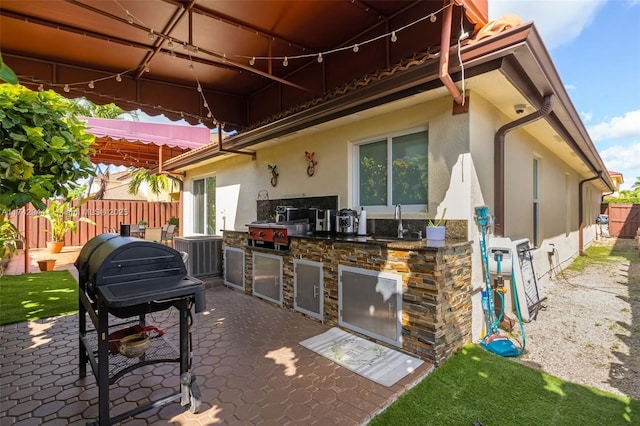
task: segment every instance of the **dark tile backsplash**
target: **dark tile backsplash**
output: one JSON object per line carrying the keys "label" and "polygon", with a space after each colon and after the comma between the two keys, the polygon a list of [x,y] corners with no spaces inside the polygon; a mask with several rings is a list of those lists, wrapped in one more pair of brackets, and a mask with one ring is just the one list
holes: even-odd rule
{"label": "dark tile backsplash", "polygon": [[[275,221],[275,212],[277,206],[289,206],[301,208],[306,207],[316,207],[320,209],[338,209],[338,196],[324,196],[322,197],[311,197],[265,200],[257,200],[257,221]],[[398,224],[396,220],[390,219],[367,219],[367,234],[389,236],[397,236],[397,230]],[[447,238],[460,239],[467,239],[467,221],[463,220],[446,220],[446,232]],[[425,238],[425,228],[428,222],[427,220],[409,219],[403,219],[403,228],[409,231],[408,236],[416,238],[418,230],[422,232],[422,237]]]}
{"label": "dark tile backsplash", "polygon": [[338,195],[334,196],[312,197],[266,200],[257,200],[257,221],[273,220],[275,221],[276,206],[288,206],[302,208],[316,207],[320,209],[337,209],[338,203]]}

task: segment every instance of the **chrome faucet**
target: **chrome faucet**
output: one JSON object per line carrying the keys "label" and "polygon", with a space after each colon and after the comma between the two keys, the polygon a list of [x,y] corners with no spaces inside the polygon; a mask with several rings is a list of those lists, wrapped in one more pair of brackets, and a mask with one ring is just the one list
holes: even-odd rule
{"label": "chrome faucet", "polygon": [[401,204],[397,203],[395,207],[394,216],[394,220],[398,220],[397,237],[399,238],[403,238],[405,232],[403,228],[402,221],[402,211]]}

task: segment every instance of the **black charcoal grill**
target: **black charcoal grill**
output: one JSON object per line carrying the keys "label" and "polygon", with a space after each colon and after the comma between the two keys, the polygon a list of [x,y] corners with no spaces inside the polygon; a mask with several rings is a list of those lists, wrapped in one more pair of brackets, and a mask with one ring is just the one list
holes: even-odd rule
{"label": "black charcoal grill", "polygon": [[[104,233],[90,240],[84,245],[75,263],[79,276],[80,377],[86,377],[86,363],[91,365],[99,387],[99,419],[96,424],[113,424],[146,410],[171,402],[182,396],[182,405],[191,404],[190,411],[195,413],[200,404],[199,391],[190,370],[192,308],[197,313],[205,309],[204,282],[188,276],[182,253],[166,245],[120,234]],[[113,418],[109,417],[109,386],[125,374],[142,366],[162,362],[180,362],[181,392],[137,408]],[[180,335],[179,351],[174,357],[163,354],[155,358],[151,351],[134,360],[122,360],[123,355],[109,353],[109,331],[136,321],[138,326],[145,327],[145,314],[172,308],[179,309]],[[96,330],[87,330],[87,313]],[[108,323],[119,318],[118,324]],[[130,317],[130,322],[120,321]]]}

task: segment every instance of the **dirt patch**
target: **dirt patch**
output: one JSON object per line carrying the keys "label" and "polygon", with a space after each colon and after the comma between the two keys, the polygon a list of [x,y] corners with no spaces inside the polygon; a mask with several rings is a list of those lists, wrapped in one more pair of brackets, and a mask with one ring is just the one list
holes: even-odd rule
{"label": "dirt patch", "polygon": [[640,260],[635,240],[608,238],[592,244],[594,253],[578,259],[581,264],[579,270],[568,268],[556,276],[547,289],[543,303],[536,320],[524,325],[526,336],[526,351],[517,361],[564,379],[640,400]]}

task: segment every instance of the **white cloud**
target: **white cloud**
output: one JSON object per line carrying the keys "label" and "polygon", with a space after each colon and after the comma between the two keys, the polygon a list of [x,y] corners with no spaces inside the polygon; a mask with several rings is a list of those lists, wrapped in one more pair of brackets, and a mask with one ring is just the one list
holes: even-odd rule
{"label": "white cloud", "polygon": [[607,148],[600,152],[600,154],[608,170],[622,173],[625,182],[622,184],[621,189],[630,189],[633,184],[640,175],[640,141],[633,144],[624,146],[618,145]]}
{"label": "white cloud", "polygon": [[593,141],[596,142],[604,140],[631,138],[636,138],[640,139],[640,110],[627,112],[623,117],[614,117],[609,122],[605,122],[590,126],[587,129]]}
{"label": "white cloud", "polygon": [[598,10],[604,6],[607,0],[521,0],[517,1],[509,0],[489,0],[489,11],[490,19],[494,19],[510,13],[520,16],[525,22],[534,21],[535,25],[548,49],[552,49],[563,44],[570,44],[587,27],[591,24]]}
{"label": "white cloud", "polygon": [[591,121],[593,117],[593,113],[587,112],[580,112],[580,116],[582,117],[583,122],[587,123]]}

